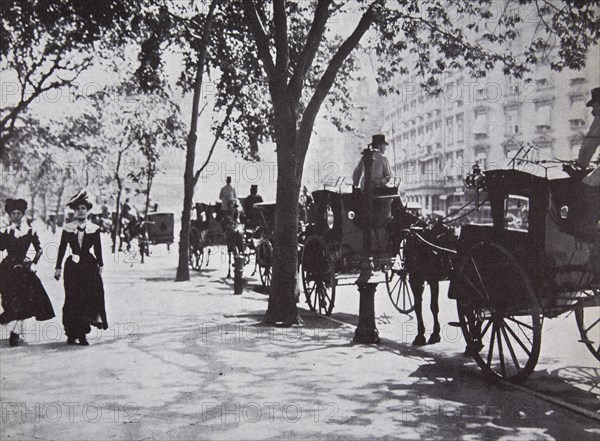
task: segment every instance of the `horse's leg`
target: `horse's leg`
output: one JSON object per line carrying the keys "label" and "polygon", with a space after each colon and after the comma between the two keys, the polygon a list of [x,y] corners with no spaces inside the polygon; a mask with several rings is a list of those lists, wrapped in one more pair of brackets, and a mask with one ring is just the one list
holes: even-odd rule
{"label": "horse's leg", "polygon": [[228,269],[227,278],[231,278],[231,265],[232,267],[231,257],[233,253],[233,252],[228,250]]}
{"label": "horse's leg", "polygon": [[418,333],[412,344],[416,346],[422,346],[426,344],[425,335],[425,329],[422,311],[422,302],[423,300],[424,282],[421,280],[413,277],[408,279],[415,299],[415,312],[417,319]]}
{"label": "horse's leg", "polygon": [[441,341],[440,332],[440,325],[438,320],[439,306],[438,300],[439,300],[439,281],[430,281],[429,283],[431,295],[431,302],[430,307],[433,317],[434,321],[434,325],[433,332],[428,340],[428,344],[433,344],[437,343]]}

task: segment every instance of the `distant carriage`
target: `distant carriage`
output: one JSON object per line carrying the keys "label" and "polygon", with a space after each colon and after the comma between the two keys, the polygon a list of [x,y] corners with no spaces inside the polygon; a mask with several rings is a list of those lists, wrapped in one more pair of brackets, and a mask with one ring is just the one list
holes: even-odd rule
{"label": "distant carriage", "polygon": [[244,264],[248,262],[253,251],[249,246],[249,240],[244,230],[242,212],[237,210],[231,215],[224,214],[219,203],[212,204],[197,203],[194,208],[195,216],[191,223],[189,247],[189,262],[191,267],[196,270],[200,270],[203,265],[207,266],[214,251],[214,247],[227,247],[229,263],[228,278],[231,274],[232,255],[244,254]]}

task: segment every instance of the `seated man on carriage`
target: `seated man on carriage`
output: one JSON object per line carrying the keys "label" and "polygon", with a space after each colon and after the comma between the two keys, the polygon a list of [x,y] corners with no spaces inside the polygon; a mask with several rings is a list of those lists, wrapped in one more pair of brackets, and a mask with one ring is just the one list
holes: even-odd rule
{"label": "seated man on carriage", "polygon": [[263,202],[263,198],[258,194],[258,185],[251,185],[250,191],[250,195],[245,198],[243,204],[243,209],[245,216],[244,220],[247,228],[252,229],[258,228],[260,225],[260,213],[258,209],[253,205]]}
{"label": "seated man on carriage", "polygon": [[226,176],[226,185],[222,187],[220,191],[219,198],[221,205],[221,211],[224,216],[232,216],[234,209],[234,202],[237,202],[237,197],[235,188],[231,184],[232,181],[231,176]]}

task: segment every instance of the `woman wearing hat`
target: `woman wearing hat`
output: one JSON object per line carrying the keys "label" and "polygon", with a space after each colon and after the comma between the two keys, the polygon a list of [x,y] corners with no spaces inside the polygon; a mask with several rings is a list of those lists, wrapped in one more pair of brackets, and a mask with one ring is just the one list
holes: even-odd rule
{"label": "woman wearing hat", "polygon": [[59,248],[54,279],[59,280],[61,275],[61,267],[67,248],[70,247],[71,254],[66,261],[64,271],[65,301],[63,309],[63,322],[68,344],[75,344],[77,339],[80,345],[88,345],[86,336],[90,331],[92,325],[101,329],[108,329],[105,308],[103,282],[101,277],[103,264],[99,226],[87,221],[88,213],[92,206],[87,197],[86,192],[82,191],[72,197],[67,206],[74,210],[74,221],[64,225]]}
{"label": "woman wearing hat", "polygon": [[[8,324],[11,331],[9,339],[10,346],[17,346],[19,341],[19,335],[23,330],[23,320],[32,317],[39,321],[49,320],[55,316],[51,303],[41,282],[35,273],[37,263],[42,255],[42,251],[38,235],[23,220],[27,207],[27,202],[22,199],[7,199],[5,203],[5,210],[10,217],[11,225],[0,231],[0,251],[7,251],[7,255],[0,263],[0,293],[2,297],[2,306],[4,311],[0,316],[0,324]],[[32,261],[26,255],[32,244],[36,252]],[[9,323],[15,321],[14,326]]]}

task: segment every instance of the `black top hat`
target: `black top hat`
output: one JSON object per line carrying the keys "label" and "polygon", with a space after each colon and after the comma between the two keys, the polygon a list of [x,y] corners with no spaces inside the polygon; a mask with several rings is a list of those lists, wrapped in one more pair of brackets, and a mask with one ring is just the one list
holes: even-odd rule
{"label": "black top hat", "polygon": [[372,141],[370,145],[376,147],[383,144],[384,145],[388,145],[388,144],[385,139],[385,135],[383,134],[376,134],[372,136]]}
{"label": "black top hat", "polygon": [[71,197],[72,198],[68,201],[67,206],[70,208],[74,210],[80,205],[85,205],[89,211],[92,208],[93,204],[88,200],[86,191],[82,190]]}
{"label": "black top hat", "polygon": [[600,87],[599,87],[592,89],[591,92],[592,97],[590,101],[587,102],[586,106],[589,107],[594,106],[592,105],[600,101]]}
{"label": "black top hat", "polygon": [[252,189],[250,190],[256,190],[258,189],[258,185],[254,184],[252,184],[250,188]]}
{"label": "black top hat", "polygon": [[21,211],[23,214],[26,212],[28,204],[27,203],[24,199],[12,199],[10,198],[5,201],[5,209],[6,213],[10,214],[12,211],[17,210]]}

